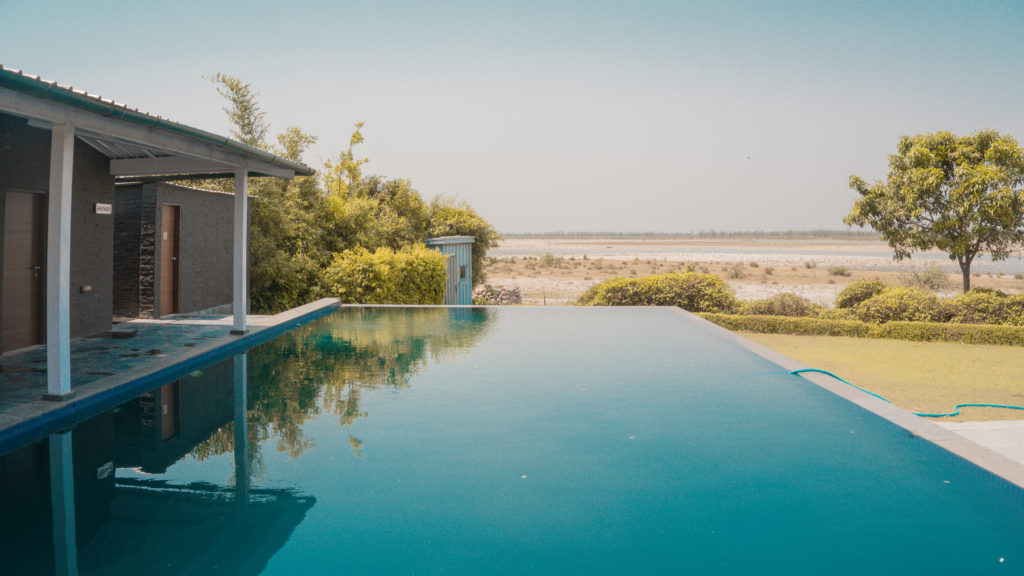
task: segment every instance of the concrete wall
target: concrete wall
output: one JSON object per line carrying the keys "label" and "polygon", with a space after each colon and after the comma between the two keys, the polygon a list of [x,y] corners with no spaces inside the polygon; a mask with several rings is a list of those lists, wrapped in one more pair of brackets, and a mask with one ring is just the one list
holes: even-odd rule
{"label": "concrete wall", "polygon": [[[70,327],[72,337],[109,330],[111,322],[113,258],[111,250],[114,224],[112,216],[94,214],[95,203],[113,204],[114,200],[114,179],[109,173],[109,159],[82,142],[76,139],[72,183],[71,248]],[[8,188],[45,191],[49,188],[49,166],[51,134],[49,130],[29,127],[26,120],[0,113],[0,228],[3,222],[2,205]],[[83,293],[82,286],[87,286],[92,289]]]}
{"label": "concrete wall", "polygon": [[179,312],[190,312],[232,303],[233,247],[233,195],[160,183],[118,187],[115,211],[117,218],[117,231],[114,249],[116,266],[114,297],[116,313],[124,316],[150,318],[156,317],[160,308],[161,254],[160,241],[163,232],[162,209],[164,205],[180,205],[179,287]]}

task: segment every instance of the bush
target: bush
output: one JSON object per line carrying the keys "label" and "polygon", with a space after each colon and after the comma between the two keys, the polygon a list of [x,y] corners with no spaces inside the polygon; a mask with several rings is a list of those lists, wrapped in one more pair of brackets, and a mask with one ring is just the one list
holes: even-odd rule
{"label": "bush", "polygon": [[337,253],[325,272],[324,289],[328,295],[337,297],[344,303],[377,304],[443,304],[447,256],[422,245],[415,245],[395,251],[385,247],[371,253],[361,247]]}
{"label": "bush", "polygon": [[934,294],[918,289],[898,286],[889,288],[857,305],[855,309],[856,316],[862,321],[880,323],[895,321],[910,321],[941,322],[947,319],[946,309]]}
{"label": "bush", "polygon": [[577,303],[583,305],[616,306],[677,306],[692,312],[731,312],[737,307],[736,301],[730,289],[721,279],[714,275],[687,272],[652,276],[639,279],[617,278],[604,281],[592,287],[581,296]]}
{"label": "bush", "polygon": [[835,276],[848,277],[852,274],[847,268],[840,266],[830,267],[828,270],[829,274]]}
{"label": "bush", "polygon": [[816,316],[818,318],[828,320],[858,320],[854,310],[850,308],[818,308]]}
{"label": "bush", "polygon": [[1022,293],[1006,297],[1004,304],[1005,308],[1005,323],[1010,325],[1019,326],[1024,326],[1024,293]]}
{"label": "bush", "polygon": [[928,266],[921,270],[916,270],[912,271],[907,282],[909,285],[918,287],[933,291],[942,291],[951,289],[951,283],[947,274],[941,267],[935,266]]}
{"label": "bush", "polygon": [[742,308],[742,313],[746,315],[788,316],[793,317],[814,316],[817,312],[818,307],[807,299],[793,293],[779,293],[768,298],[746,303]]}
{"label": "bush", "polygon": [[862,302],[882,292],[886,289],[886,285],[882,282],[878,280],[859,280],[851,283],[839,293],[835,301],[835,307],[840,309],[849,308],[853,308]]}
{"label": "bush", "polygon": [[957,323],[984,324],[1003,324],[1007,319],[1006,295],[999,291],[981,288],[976,288],[955,297],[949,303],[951,315],[950,321]]}
{"label": "bush", "polygon": [[759,316],[716,314],[700,314],[704,318],[729,330],[761,333],[780,334],[842,336],[861,337],[871,337],[873,330],[873,325],[854,320],[830,320],[806,317],[766,316]]}
{"label": "bush", "polygon": [[800,318],[776,316],[753,316],[707,313],[700,316],[729,330],[753,332],[757,333],[880,338],[934,342],[958,342],[969,344],[1024,346],[1024,326],[1005,326],[915,322],[892,322],[880,325],[848,320],[830,320],[819,318]]}

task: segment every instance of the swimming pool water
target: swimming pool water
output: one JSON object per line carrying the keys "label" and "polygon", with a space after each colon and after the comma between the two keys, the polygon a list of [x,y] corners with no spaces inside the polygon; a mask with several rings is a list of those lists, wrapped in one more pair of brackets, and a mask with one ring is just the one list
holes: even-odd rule
{"label": "swimming pool water", "polygon": [[[699,320],[672,308],[578,308],[544,309],[344,308],[338,312],[82,423],[68,434],[41,439],[0,457],[3,574],[46,574],[71,563],[83,574],[623,574],[896,574],[1020,574],[1024,560],[1024,500],[1020,489],[749,352]],[[70,448],[74,470],[60,470],[49,459]],[[73,551],[60,547],[67,540],[69,511],[74,518]]]}

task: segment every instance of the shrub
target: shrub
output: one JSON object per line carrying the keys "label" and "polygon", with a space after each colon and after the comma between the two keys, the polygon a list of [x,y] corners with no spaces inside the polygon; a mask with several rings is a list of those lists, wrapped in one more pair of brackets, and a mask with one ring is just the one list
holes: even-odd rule
{"label": "shrub", "polygon": [[726,269],[727,276],[731,279],[740,279],[746,277],[746,273],[740,263],[735,263],[730,267]]}
{"label": "shrub", "polygon": [[699,316],[730,330],[759,333],[880,338],[935,342],[958,342],[969,344],[1024,346],[1024,326],[977,325],[921,322],[892,322],[884,324],[876,324],[847,320],[830,320],[819,318],[802,318],[775,316],[753,316],[706,313]]}
{"label": "shrub", "polygon": [[804,262],[804,264],[805,268],[809,269],[813,269],[817,266],[816,262],[812,260],[809,260]]}
{"label": "shrub", "polygon": [[551,252],[545,252],[539,259],[540,266],[547,267],[562,267],[564,264],[564,258],[553,255]]}
{"label": "shrub", "polygon": [[888,288],[882,292],[858,304],[855,309],[856,314],[859,319],[867,322],[882,323],[894,321],[915,321],[936,322],[945,320],[944,307],[934,294],[918,289],[899,286]]}
{"label": "shrub", "polygon": [[1016,326],[1024,326],[1024,293],[1021,293],[1007,297],[1004,304],[1005,308],[1005,323]]}
{"label": "shrub", "polygon": [[950,322],[958,323],[985,324],[1001,324],[1007,320],[1006,295],[999,291],[981,288],[976,288],[955,297],[949,302],[951,314]]}
{"label": "shrub", "polygon": [[835,307],[841,309],[852,308],[864,301],[882,292],[886,289],[886,285],[882,282],[878,280],[859,280],[851,283],[839,293],[835,301]]}
{"label": "shrub", "polygon": [[732,331],[745,331],[759,333],[780,334],[872,337],[873,325],[858,321],[829,320],[803,317],[728,315],[730,314],[701,314],[702,317]]}
{"label": "shrub", "polygon": [[746,303],[742,308],[742,313],[746,315],[788,316],[793,317],[814,316],[819,308],[807,299],[793,293],[779,293],[768,298]]}
{"label": "shrub", "polygon": [[858,320],[854,310],[850,308],[819,308],[816,315],[818,318],[828,320]]}
{"label": "shrub", "polygon": [[828,270],[829,274],[835,276],[848,277],[852,274],[847,268],[840,266],[830,267]]}
{"label": "shrub", "polygon": [[677,306],[692,312],[722,312],[731,311],[736,308],[736,301],[729,287],[719,278],[713,275],[688,272],[651,276],[640,279],[616,278],[604,281],[592,287],[583,294],[577,302],[582,305],[625,306]]}
{"label": "shrub", "polygon": [[928,266],[921,270],[916,270],[912,271],[907,281],[909,285],[935,291],[950,290],[951,284],[948,275],[941,267],[935,266]]}
{"label": "shrub", "polygon": [[379,304],[443,304],[447,256],[422,245],[415,245],[395,251],[385,247],[371,253],[361,247],[337,253],[325,272],[324,289],[328,295],[337,297],[344,303]]}

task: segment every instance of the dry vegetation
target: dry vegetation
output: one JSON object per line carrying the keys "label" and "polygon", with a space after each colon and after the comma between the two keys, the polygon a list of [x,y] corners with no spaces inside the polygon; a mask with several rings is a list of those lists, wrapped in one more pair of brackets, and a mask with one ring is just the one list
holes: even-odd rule
{"label": "dry vegetation", "polygon": [[[744,262],[703,262],[649,258],[620,258],[562,257],[543,254],[537,256],[514,256],[494,258],[488,270],[488,282],[494,285],[519,286],[526,304],[559,304],[572,303],[589,287],[601,281],[616,277],[641,277],[689,270],[715,274],[727,282],[741,299],[749,300],[764,298],[780,292],[796,293],[820,304],[831,304],[843,287],[856,280],[875,279],[894,284],[913,284],[921,282],[910,270],[859,270],[844,266],[827,265],[808,259],[799,264],[782,265],[760,262],[754,257]],[[972,279],[972,286],[995,288],[1009,293],[1024,292],[1024,279],[1008,274],[977,273]],[[937,291],[949,295],[957,293],[961,280],[959,274],[948,273],[945,279],[946,288]]]}

